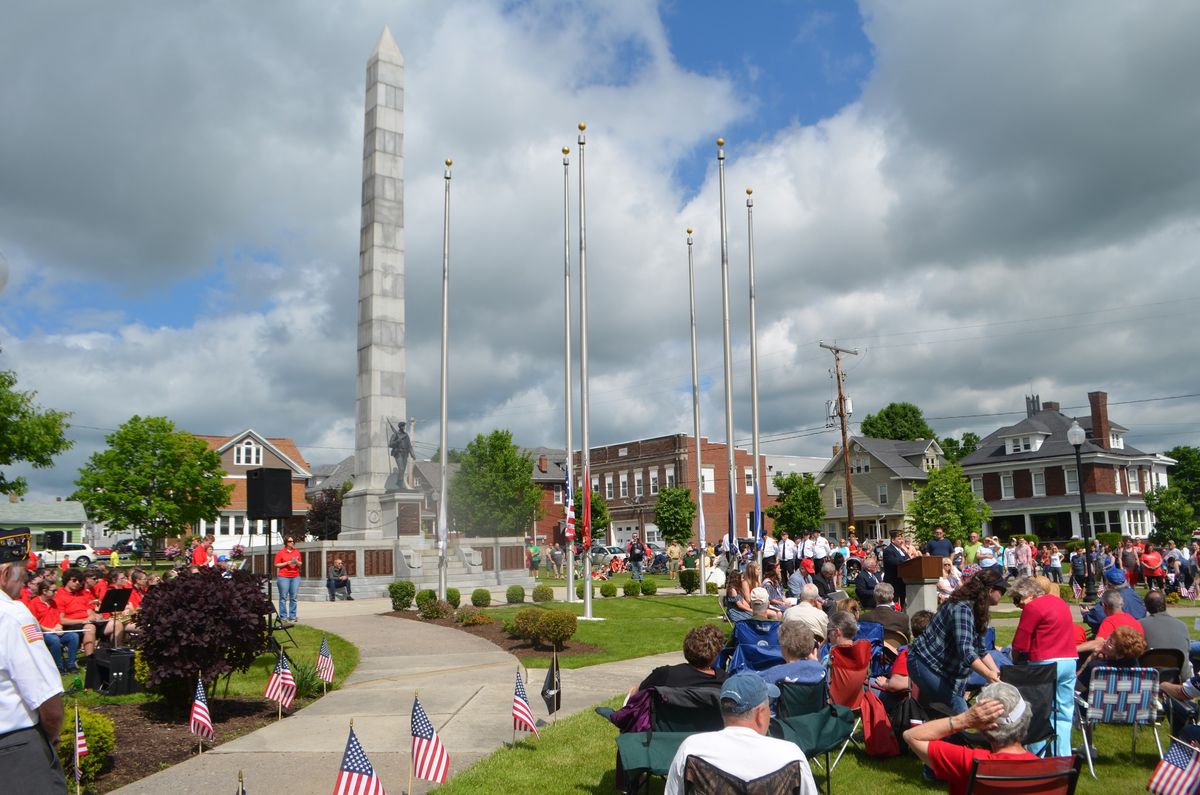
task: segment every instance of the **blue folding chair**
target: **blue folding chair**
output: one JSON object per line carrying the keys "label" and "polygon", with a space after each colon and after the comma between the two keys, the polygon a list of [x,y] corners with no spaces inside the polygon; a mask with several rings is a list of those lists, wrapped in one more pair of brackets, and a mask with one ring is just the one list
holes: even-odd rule
{"label": "blue folding chair", "polygon": [[778,639],[779,622],[750,619],[734,623],[730,644],[724,648],[718,656],[717,667],[722,668],[730,675],[744,669],[757,670],[764,670],[784,662]]}
{"label": "blue folding chair", "polygon": [[889,659],[884,646],[885,632],[884,627],[881,623],[866,621],[859,622],[855,640],[868,640],[871,645],[871,676],[885,676],[890,674],[890,668],[895,659]]}

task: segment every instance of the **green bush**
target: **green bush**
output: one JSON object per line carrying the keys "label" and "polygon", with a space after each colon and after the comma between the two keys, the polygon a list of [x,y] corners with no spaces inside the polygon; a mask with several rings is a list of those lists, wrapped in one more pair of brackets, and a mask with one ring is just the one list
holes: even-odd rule
{"label": "green bush", "polygon": [[656,594],[658,589],[657,582],[652,579],[646,579],[641,584],[641,594],[648,596],[652,596]]}
{"label": "green bush", "polygon": [[476,613],[461,622],[463,626],[474,626],[494,623],[495,619],[491,616],[484,613]]}
{"label": "green bush", "polygon": [[[82,707],[79,710],[80,721],[87,739],[88,754],[79,761],[82,771],[82,784],[86,785],[92,783],[97,775],[107,765],[116,740],[114,723],[109,717]],[[61,731],[58,746],[58,757],[69,780],[74,774],[74,712],[69,710]]]}
{"label": "green bush", "polygon": [[1116,549],[1120,544],[1123,536],[1119,533],[1101,532],[1103,533],[1096,533],[1095,536],[1096,540],[1112,549]]}
{"label": "green bush", "polygon": [[[575,586],[576,597],[581,600],[584,598],[585,588],[584,590],[585,582],[583,579],[578,579]],[[594,594],[594,587],[593,592]]]}
{"label": "green bush", "polygon": [[389,584],[388,589],[392,604],[392,609],[395,611],[407,610],[411,605],[416,592],[416,586],[412,582],[406,581],[397,581]]}
{"label": "green bush", "polygon": [[705,590],[706,594],[711,595],[715,595],[718,593],[719,589],[715,582],[707,582],[705,585]]}
{"label": "green bush", "polygon": [[447,588],[447,601],[456,609],[461,605],[461,592],[456,588]]}
{"label": "green bush", "polygon": [[449,618],[454,615],[454,609],[448,601],[444,600],[437,600],[436,598],[432,601],[425,601],[419,608],[419,613],[422,619],[429,620],[436,620]]}
{"label": "green bush", "polygon": [[1014,533],[1009,536],[1007,543],[1016,543],[1019,538],[1024,538],[1035,546],[1041,543],[1038,535],[1031,533]]}
{"label": "green bush", "polygon": [[680,587],[684,590],[686,594],[691,594],[699,590],[700,581],[699,578],[699,572],[695,569],[684,569],[679,572],[679,579]]}
{"label": "green bush", "polygon": [[553,587],[545,584],[537,584],[532,591],[532,598],[534,602],[541,603],[553,601],[554,597]]}
{"label": "green bush", "polygon": [[1069,602],[1074,600],[1074,593],[1072,587],[1067,584],[1059,584],[1059,596],[1065,601]]}
{"label": "green bush", "polygon": [[600,594],[605,598],[612,598],[616,596],[617,592],[616,584],[607,580],[606,582],[602,583],[600,589]]}
{"label": "green bush", "polygon": [[537,645],[540,635],[539,624],[545,611],[534,608],[525,608],[520,610],[514,615],[512,623],[512,634],[516,637],[530,641],[533,645]]}
{"label": "green bush", "polygon": [[626,597],[638,597],[641,593],[641,584],[637,581],[632,579],[625,582],[623,586],[623,592]]}
{"label": "green bush", "polygon": [[467,605],[458,608],[455,612],[455,621],[460,624],[465,624],[467,621],[480,613],[479,609],[475,607]]}
{"label": "green bush", "polygon": [[538,634],[540,639],[561,650],[563,644],[575,634],[577,627],[577,618],[573,612],[565,610],[543,610],[538,623]]}
{"label": "green bush", "polygon": [[506,594],[506,600],[508,604],[519,604],[524,602],[525,598],[525,591],[524,587],[518,584],[514,584],[507,589]]}
{"label": "green bush", "polygon": [[315,665],[292,659],[289,655],[289,664],[296,686],[296,697],[301,698],[306,698],[318,696],[322,693],[322,682],[317,672]]}
{"label": "green bush", "polygon": [[437,595],[435,591],[431,589],[422,589],[416,593],[415,600],[418,611],[428,604],[437,601]]}
{"label": "green bush", "polygon": [[471,599],[472,606],[483,608],[490,606],[491,600],[491,594],[489,590],[485,588],[477,588],[472,592]]}

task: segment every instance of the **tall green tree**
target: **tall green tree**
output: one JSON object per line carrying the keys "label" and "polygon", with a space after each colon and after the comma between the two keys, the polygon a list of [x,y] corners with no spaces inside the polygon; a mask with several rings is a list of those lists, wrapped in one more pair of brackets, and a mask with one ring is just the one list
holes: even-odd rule
{"label": "tall green tree", "polygon": [[511,432],[497,428],[488,435],[478,434],[462,452],[459,469],[450,486],[449,507],[455,525],[469,536],[521,536],[529,531],[533,522],[542,516],[541,489],[531,478],[533,463],[513,442]]}
{"label": "tall green tree", "polygon": [[106,438],[107,449],[93,454],[80,472],[73,498],[82,502],[92,519],[107,522],[110,532],[136,532],[144,537],[158,539],[187,532],[201,520],[214,521],[220,508],[227,504],[233,487],[224,485],[219,454],[194,435],[178,430],[168,418],[134,416]]}
{"label": "tall green tree", "polygon": [[[13,371],[0,371],[0,466],[7,467],[20,462],[26,462],[36,468],[47,468],[53,465],[53,458],[71,447],[73,443],[65,437],[68,413],[41,408],[34,401],[36,392],[16,390],[17,378]],[[10,479],[0,470],[0,494],[24,495],[28,486],[24,477]]]}
{"label": "tall green tree", "polygon": [[1165,455],[1179,462],[1170,471],[1171,484],[1179,487],[1185,500],[1198,512],[1200,512],[1200,447],[1181,445],[1166,451]]}
{"label": "tall green tree", "polygon": [[918,540],[924,542],[931,538],[936,527],[943,527],[947,537],[960,542],[965,540],[970,532],[981,530],[983,522],[990,518],[990,508],[976,497],[960,465],[948,463],[941,467],[930,471],[926,484],[919,489],[909,507],[908,520],[914,527]]}
{"label": "tall green tree", "polygon": [[973,432],[965,432],[960,439],[950,436],[940,439],[939,444],[943,451],[946,461],[955,463],[974,452],[977,448],[981,438]]}
{"label": "tall green tree", "polygon": [[655,506],[655,522],[666,542],[674,541],[685,545],[693,537],[693,523],[696,512],[696,505],[691,496],[690,489],[680,486],[660,489]]}
{"label": "tall green tree", "polygon": [[936,439],[935,433],[925,420],[921,409],[914,404],[906,402],[893,402],[880,410],[878,414],[869,414],[861,423],[861,433],[868,437],[897,440]]}
{"label": "tall green tree", "polygon": [[1195,509],[1185,498],[1182,489],[1176,485],[1150,489],[1143,497],[1148,509],[1154,513],[1155,519],[1153,538],[1161,544],[1173,539],[1178,544],[1184,544],[1190,539],[1197,524]]}
{"label": "tall green tree", "polygon": [[818,529],[824,516],[824,512],[819,489],[812,474],[808,473],[780,473],[775,476],[773,481],[778,492],[777,504],[766,507],[764,513],[773,520],[773,533],[777,539],[786,531],[793,539],[799,534]]}
{"label": "tall green tree", "polygon": [[319,540],[336,540],[340,534],[341,526],[341,512],[344,492],[335,488],[328,488],[317,492],[312,498],[309,509],[305,515],[305,532]]}
{"label": "tall green tree", "polygon": [[592,491],[590,505],[591,527],[593,538],[604,537],[611,522],[608,506],[604,496],[596,491]]}

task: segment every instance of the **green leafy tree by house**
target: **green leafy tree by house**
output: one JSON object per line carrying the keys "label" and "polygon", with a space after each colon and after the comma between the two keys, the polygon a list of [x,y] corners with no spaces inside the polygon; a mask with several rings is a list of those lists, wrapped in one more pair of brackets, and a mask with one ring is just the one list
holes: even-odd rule
{"label": "green leafy tree by house", "polygon": [[674,542],[685,544],[693,537],[693,523],[696,512],[696,505],[691,496],[690,489],[680,486],[660,489],[655,506],[655,523],[667,543]]}
{"label": "green leafy tree by house", "polygon": [[1200,513],[1200,448],[1194,446],[1180,445],[1166,451],[1165,455],[1177,461],[1176,465],[1171,468],[1170,473],[1171,484],[1179,488],[1185,500],[1191,505],[1193,509]]}
{"label": "green leafy tree by house", "polygon": [[593,491],[591,495],[590,509],[592,534],[594,539],[603,540],[611,521],[607,501],[599,492]]}
{"label": "green leafy tree by house", "polygon": [[108,448],[92,455],[80,472],[72,498],[81,501],[92,519],[107,522],[110,532],[135,532],[146,538],[159,539],[187,532],[201,520],[214,521],[221,507],[227,505],[233,486],[223,485],[220,456],[197,437],[177,429],[168,418],[134,416],[106,438]]}
{"label": "green leafy tree by house", "polygon": [[311,498],[309,510],[305,513],[305,532],[318,540],[336,540],[340,534],[341,526],[341,513],[344,491],[334,488],[320,490]]}
{"label": "green leafy tree by house", "polygon": [[[65,435],[69,413],[42,408],[34,402],[36,392],[16,390],[17,378],[13,371],[0,371],[0,466],[7,467],[24,461],[36,468],[47,468],[53,466],[53,458],[70,448],[73,444]],[[27,491],[27,483],[24,477],[10,478],[0,470],[0,494],[22,495]]]}
{"label": "green leafy tree by house", "polygon": [[957,541],[964,541],[970,532],[981,530],[982,524],[990,518],[990,508],[976,497],[960,465],[948,463],[941,467],[930,471],[926,484],[919,489],[909,507],[908,520],[913,527],[919,541],[924,542],[931,538],[936,527],[943,527],[947,536]]}
{"label": "green leafy tree by house", "polygon": [[965,432],[960,439],[950,436],[940,439],[939,444],[942,449],[946,461],[954,463],[976,451],[981,438],[973,432]]}
{"label": "green leafy tree by house", "polygon": [[528,532],[531,526],[542,514],[540,487],[531,479],[532,459],[524,455],[513,442],[511,432],[497,428],[488,435],[478,434],[462,452],[458,471],[450,485],[449,508],[454,525],[469,536],[521,536]]}
{"label": "green leafy tree by house", "polygon": [[786,531],[792,538],[818,528],[824,516],[824,512],[819,489],[812,474],[808,473],[780,473],[774,477],[773,482],[778,492],[777,503],[766,508],[763,512],[773,520],[773,533],[777,539]]}
{"label": "green leafy tree by house", "polygon": [[1144,496],[1147,508],[1154,513],[1155,519],[1153,540],[1161,544],[1171,539],[1181,546],[1189,541],[1197,525],[1196,513],[1193,507],[1185,498],[1181,487],[1174,485],[1150,489]]}
{"label": "green leafy tree by house", "polygon": [[875,414],[869,414],[861,423],[861,434],[867,437],[896,440],[937,439],[935,433],[925,420],[921,409],[914,404],[906,402],[892,402]]}

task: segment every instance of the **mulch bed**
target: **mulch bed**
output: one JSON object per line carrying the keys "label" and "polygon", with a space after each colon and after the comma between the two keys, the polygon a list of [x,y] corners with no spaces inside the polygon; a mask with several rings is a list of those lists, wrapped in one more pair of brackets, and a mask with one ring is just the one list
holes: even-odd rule
{"label": "mulch bed", "polygon": [[[116,732],[116,745],[110,757],[109,769],[96,778],[94,792],[108,792],[186,760],[197,753],[197,737],[189,732],[187,713],[168,709],[164,703],[155,701],[146,703],[104,704],[90,708],[113,719]],[[276,704],[258,699],[226,699],[216,698],[209,701],[217,740],[205,743],[207,749],[252,731],[276,720]]]}
{"label": "mulch bed", "polygon": [[[554,653],[550,646],[533,646],[526,640],[509,637],[504,631],[500,620],[489,624],[466,626],[460,625],[452,619],[425,620],[414,610],[388,612],[389,616],[447,627],[468,633],[484,639],[506,651],[525,658],[542,658],[549,660]],[[558,653],[560,657],[571,656],[601,652],[601,647],[572,640],[565,643]]]}

